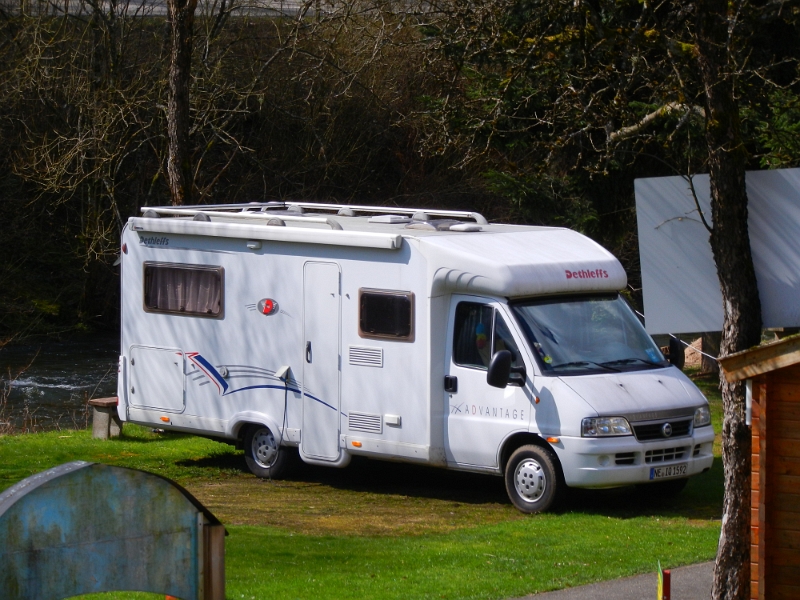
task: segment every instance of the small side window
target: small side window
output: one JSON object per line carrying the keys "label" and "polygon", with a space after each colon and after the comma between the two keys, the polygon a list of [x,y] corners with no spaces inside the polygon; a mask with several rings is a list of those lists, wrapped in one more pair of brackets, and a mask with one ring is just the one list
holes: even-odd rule
{"label": "small side window", "polygon": [[369,289],[361,288],[359,292],[359,335],[364,338],[388,339],[402,341],[414,341],[414,296],[413,292]]}
{"label": "small side window", "polygon": [[177,264],[169,263],[144,263],[144,310],[148,312],[166,313],[187,316],[214,318],[223,318],[224,268],[214,266]]}

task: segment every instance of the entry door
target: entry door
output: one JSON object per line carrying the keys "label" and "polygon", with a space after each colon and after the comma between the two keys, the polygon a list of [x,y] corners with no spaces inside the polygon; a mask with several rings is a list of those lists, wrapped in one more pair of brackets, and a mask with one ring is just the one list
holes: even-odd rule
{"label": "entry door", "polygon": [[333,263],[309,262],[304,265],[303,314],[303,357],[303,418],[301,438],[301,450],[304,455],[325,460],[336,460],[339,456],[340,328],[340,309],[341,303],[339,266]]}
{"label": "entry door", "polygon": [[488,299],[466,296],[453,296],[449,317],[445,391],[445,408],[447,415],[445,422],[445,448],[448,462],[483,467],[496,467],[498,463],[498,450],[503,440],[513,431],[527,431],[530,419],[531,406],[522,388],[513,384],[501,389],[489,386],[486,381],[487,369],[493,352],[504,349],[510,350],[515,357],[514,364],[521,366],[525,364],[508,324],[499,306]]}

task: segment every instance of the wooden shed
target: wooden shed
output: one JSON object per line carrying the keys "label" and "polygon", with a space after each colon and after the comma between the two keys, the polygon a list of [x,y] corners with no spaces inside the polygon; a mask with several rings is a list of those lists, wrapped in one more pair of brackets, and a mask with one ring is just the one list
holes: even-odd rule
{"label": "wooden shed", "polygon": [[728,382],[747,380],[751,411],[752,437],[751,518],[751,599],[756,600],[800,600],[800,336],[793,336],[720,359],[720,364]]}

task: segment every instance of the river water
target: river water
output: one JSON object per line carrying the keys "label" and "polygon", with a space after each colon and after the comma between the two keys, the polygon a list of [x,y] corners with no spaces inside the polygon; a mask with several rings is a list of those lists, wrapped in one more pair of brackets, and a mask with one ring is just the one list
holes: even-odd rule
{"label": "river water", "polygon": [[43,340],[0,348],[0,429],[8,429],[10,424],[15,431],[23,431],[83,427],[91,424],[91,416],[86,404],[89,399],[116,395],[117,365],[119,350],[119,336],[106,334],[92,334],[59,341]]}

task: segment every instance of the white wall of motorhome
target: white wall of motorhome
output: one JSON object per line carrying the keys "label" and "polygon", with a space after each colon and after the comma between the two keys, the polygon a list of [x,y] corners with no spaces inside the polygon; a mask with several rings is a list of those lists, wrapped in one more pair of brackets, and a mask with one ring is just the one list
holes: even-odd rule
{"label": "white wall of motorhome", "polygon": [[[424,260],[410,243],[395,251],[262,241],[259,248],[249,250],[246,239],[215,238],[174,234],[154,235],[125,229],[122,240],[128,251],[122,259],[122,353],[119,382],[120,414],[124,420],[177,430],[235,438],[242,423],[257,422],[279,432],[284,418],[284,384],[273,375],[280,366],[290,365],[294,378],[302,384],[305,361],[303,290],[315,282],[304,275],[307,263],[334,263],[341,275],[340,337],[338,342],[341,370],[340,399],[316,398],[338,412],[342,446],[348,444],[350,413],[381,416],[373,431],[356,431],[361,447],[346,446],[354,452],[393,454],[413,460],[428,461],[431,436],[428,299],[425,289],[426,268],[414,263]],[[146,312],[143,307],[144,266],[147,262],[218,266],[224,268],[224,305],[221,319]],[[358,333],[359,288],[411,291],[415,294],[414,342],[363,338]],[[285,439],[299,443],[303,419],[303,402],[299,391],[288,392]],[[364,366],[353,359],[352,347],[378,352],[381,366]],[[269,317],[258,312],[258,301],[267,297],[277,302],[280,309]],[[385,415],[398,416],[397,423],[386,423]],[[169,375],[177,369],[186,376]],[[314,397],[317,390],[305,390]],[[289,389],[300,390],[290,382]],[[221,381],[215,374],[226,375]]]}

